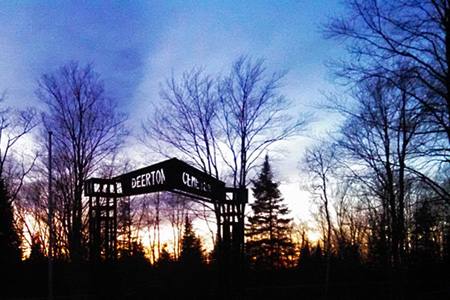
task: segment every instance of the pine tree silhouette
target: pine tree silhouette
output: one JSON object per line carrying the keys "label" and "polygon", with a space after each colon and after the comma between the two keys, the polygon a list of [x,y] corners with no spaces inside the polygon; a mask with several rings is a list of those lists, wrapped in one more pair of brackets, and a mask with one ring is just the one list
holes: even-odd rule
{"label": "pine tree silhouette", "polygon": [[16,296],[15,293],[18,287],[18,280],[17,267],[20,263],[22,252],[20,247],[21,245],[21,240],[14,222],[13,209],[6,185],[2,178],[0,178],[0,281],[2,288],[0,292],[0,298],[6,297],[7,298]]}
{"label": "pine tree silhouette", "polygon": [[3,179],[0,177],[0,265],[4,265],[20,261],[21,257],[21,241],[19,236],[14,222],[13,211],[12,205],[8,193],[6,185]]}
{"label": "pine tree silhouette", "polygon": [[273,269],[285,267],[287,260],[287,256],[291,251],[294,246],[290,238],[292,219],[285,216],[289,213],[287,205],[283,203],[282,195],[278,188],[279,184],[274,180],[268,156],[266,155],[262,168],[257,180],[252,181],[254,187],[252,188],[253,194],[256,200],[251,206],[254,215],[248,218],[249,224],[246,234],[248,238],[247,247],[247,253],[250,260],[250,264],[255,268],[260,269]]}
{"label": "pine tree silhouette", "polygon": [[196,236],[192,226],[192,223],[188,217],[186,217],[185,224],[185,228],[181,242],[181,251],[179,261],[182,265],[195,267],[200,265],[204,263],[204,255],[200,239]]}
{"label": "pine tree silhouette", "polygon": [[171,254],[167,248],[168,248],[167,244],[165,243],[163,246],[157,262],[157,266],[160,268],[166,268],[173,264],[174,262],[174,260]]}

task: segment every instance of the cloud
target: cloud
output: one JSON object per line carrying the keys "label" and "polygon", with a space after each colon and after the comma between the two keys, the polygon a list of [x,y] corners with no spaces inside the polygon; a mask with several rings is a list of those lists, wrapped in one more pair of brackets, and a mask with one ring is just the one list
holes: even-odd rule
{"label": "cloud", "polygon": [[149,11],[154,7],[144,5],[139,2],[128,2],[94,1],[58,2],[36,1],[23,2],[25,3],[14,4],[7,2],[1,4],[2,11],[9,11],[0,23],[1,31],[2,62],[0,66],[0,87],[9,89],[14,97],[18,97],[29,104],[36,86],[36,80],[41,74],[52,71],[71,60],[77,61],[82,64],[93,63],[96,71],[102,75],[112,95],[122,101],[125,105],[132,102],[134,91],[141,81],[145,66],[144,61],[152,47],[154,32],[158,30],[158,16],[153,17]]}
{"label": "cloud", "polygon": [[288,70],[285,90],[289,98],[299,103],[305,103],[322,95],[316,89],[323,86],[325,68],[322,64],[331,49],[330,42],[323,40],[317,30],[316,25],[327,16],[322,11],[332,9],[332,5],[325,1],[312,1],[308,2],[286,1],[282,4],[270,1],[219,1],[186,3],[174,1],[164,5],[161,9],[164,24],[160,26],[159,38],[145,60],[145,71],[136,96],[136,101],[139,105],[139,112],[151,110],[152,105],[159,97],[160,84],[173,74],[176,78],[180,78],[182,73],[196,67],[205,67],[209,73],[227,72],[232,62],[241,55],[251,55],[255,58],[265,58],[269,71]]}
{"label": "cloud", "polygon": [[[271,70],[284,69],[291,70],[287,78],[289,93],[296,94],[295,85],[313,86],[305,82],[321,80],[315,77],[324,70],[320,65],[328,46],[319,38],[314,26],[323,15],[322,10],[331,7],[327,1],[310,2],[285,1],[281,4],[270,1],[226,1],[196,2],[174,1],[170,2],[144,1],[42,1],[5,1],[0,4],[0,45],[1,49],[0,76],[0,89],[9,89],[10,100],[30,105],[35,99],[36,80],[41,74],[52,71],[71,60],[78,61],[82,64],[90,62],[94,63],[95,70],[101,74],[111,95],[121,101],[123,109],[137,115],[159,98],[159,86],[172,72],[176,75],[195,66],[206,66],[211,73],[227,70],[234,59],[241,55],[249,54],[256,58],[265,57]],[[312,73],[313,79],[306,79]]]}

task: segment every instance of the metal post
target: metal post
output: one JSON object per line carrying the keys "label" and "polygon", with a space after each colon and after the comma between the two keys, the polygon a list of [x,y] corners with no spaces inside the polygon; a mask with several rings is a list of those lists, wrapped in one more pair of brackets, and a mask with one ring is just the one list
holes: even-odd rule
{"label": "metal post", "polygon": [[48,156],[49,164],[49,169],[48,204],[49,239],[48,262],[48,299],[53,300],[53,228],[52,224],[53,220],[53,212],[52,189],[52,133],[53,132],[49,131],[49,158]]}

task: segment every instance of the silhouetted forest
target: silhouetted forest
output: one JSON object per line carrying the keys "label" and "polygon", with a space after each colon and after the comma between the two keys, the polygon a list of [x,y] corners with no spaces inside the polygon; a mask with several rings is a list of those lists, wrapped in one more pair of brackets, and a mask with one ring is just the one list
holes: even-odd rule
{"label": "silhouetted forest", "polygon": [[[389,248],[378,246],[379,240],[367,239],[367,246],[333,242],[327,253],[322,241],[312,242],[304,237],[299,245],[292,237],[291,219],[283,217],[287,210],[272,171],[267,155],[258,177],[253,182],[253,194],[257,200],[251,205],[252,213],[247,230],[249,241],[246,245],[245,264],[240,275],[241,284],[234,287],[227,286],[228,281],[224,280],[216,252],[206,253],[189,217],[185,217],[182,235],[180,241],[180,254],[176,259],[164,244],[154,263],[147,258],[142,245],[136,242],[125,243],[119,248],[119,259],[70,261],[62,258],[53,260],[53,291],[56,299],[250,299],[444,299],[449,296],[450,262],[447,243],[441,248],[434,244],[432,238],[425,243],[420,238],[420,246],[404,255],[401,268],[394,268],[392,263],[385,259],[389,254]],[[47,299],[48,289],[48,261],[39,243],[34,244],[28,259],[21,261],[18,244],[10,243],[3,248],[2,259],[2,281],[4,285],[1,299]],[[19,240],[17,234],[11,229],[9,241]],[[2,200],[8,199],[3,187]]]}
{"label": "silhouetted forest", "polygon": [[[216,266],[203,264],[187,267],[180,262],[168,262],[153,266],[145,259],[138,257],[122,258],[115,262],[103,262],[98,265],[82,264],[78,266],[66,261],[55,261],[54,270],[55,277],[54,286],[55,299],[221,299]],[[404,275],[404,281],[391,282],[392,275],[387,269],[368,262],[361,262],[356,259],[343,260],[333,256],[331,263],[328,299],[390,299],[394,288],[402,299],[447,299],[450,294],[449,285],[450,278],[448,270],[450,266],[448,261],[433,264],[408,266],[408,270]],[[245,288],[242,292],[243,299],[321,299],[324,291],[324,278],[326,261],[323,253],[319,254],[316,249],[312,256],[302,259],[297,267],[275,270],[246,270],[243,275]],[[47,299],[47,260],[28,260],[13,264],[2,272],[2,299]]]}

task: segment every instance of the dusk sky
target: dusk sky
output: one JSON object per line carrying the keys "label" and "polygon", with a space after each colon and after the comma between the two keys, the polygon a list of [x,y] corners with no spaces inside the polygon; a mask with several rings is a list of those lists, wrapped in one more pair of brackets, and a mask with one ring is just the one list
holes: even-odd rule
{"label": "dusk sky", "polygon": [[[53,71],[72,59],[82,64],[93,63],[95,69],[104,79],[109,95],[119,100],[123,110],[128,113],[137,132],[140,122],[151,116],[151,106],[159,100],[160,85],[172,74],[177,75],[196,66],[205,67],[208,72],[226,72],[233,61],[241,55],[249,55],[256,59],[264,58],[269,71],[289,70],[281,90],[299,111],[311,110],[312,104],[323,99],[321,92],[330,90],[332,85],[327,79],[327,70],[324,63],[342,53],[342,46],[323,38],[318,27],[326,21],[328,16],[338,14],[341,8],[338,0],[254,1],[9,1],[0,2],[0,90],[7,90],[6,104],[17,107],[40,106],[34,92],[37,87],[36,80],[44,73]],[[299,179],[296,170],[303,148],[302,142],[297,140],[286,146],[290,150],[279,166],[291,166],[288,172],[277,169],[280,180],[291,187],[284,187],[287,194],[299,191]],[[322,128],[327,115],[319,114],[317,118],[318,122],[312,126],[311,135],[316,134],[315,128]]]}

